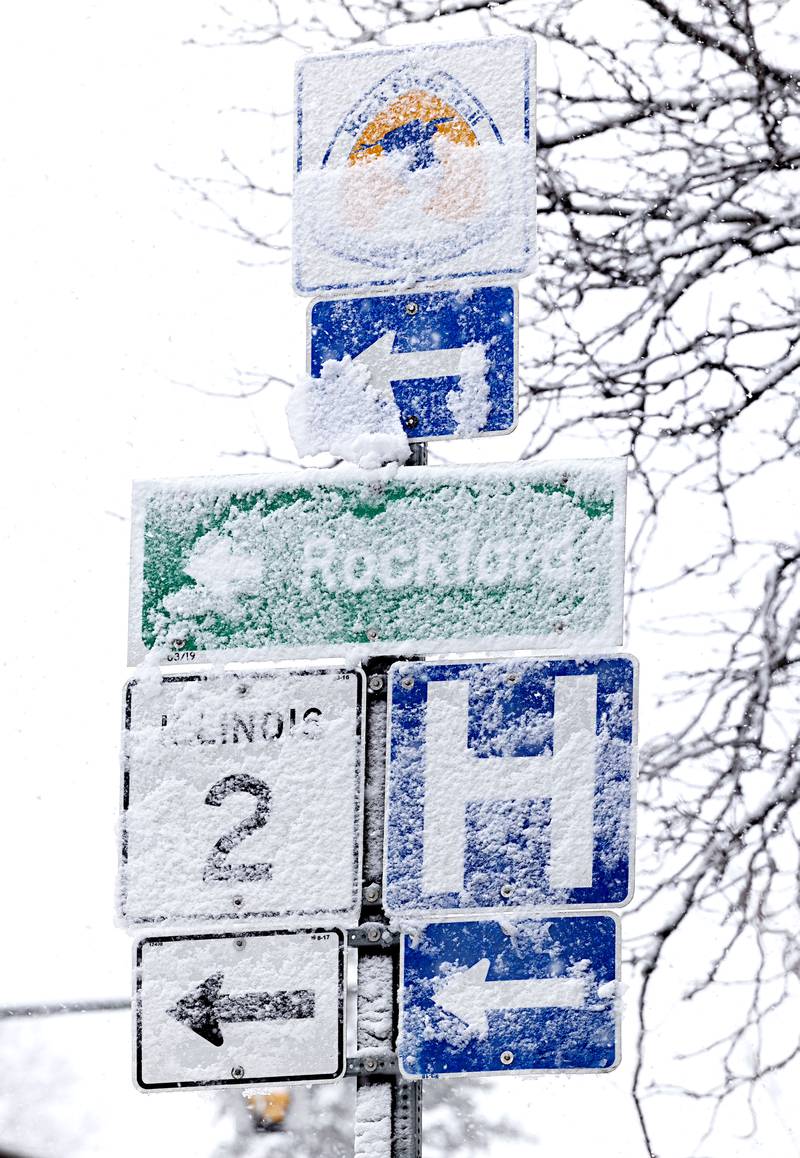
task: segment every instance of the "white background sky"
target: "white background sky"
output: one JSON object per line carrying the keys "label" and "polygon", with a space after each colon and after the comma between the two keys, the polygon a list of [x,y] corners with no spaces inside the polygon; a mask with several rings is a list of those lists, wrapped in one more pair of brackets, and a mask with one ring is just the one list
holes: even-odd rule
{"label": "white background sky", "polygon": [[[225,391],[235,390],[233,368],[265,367],[288,376],[302,369],[305,353],[305,303],[291,294],[288,265],[268,269],[239,266],[229,240],[181,218],[193,206],[156,167],[190,176],[213,172],[223,146],[250,147],[261,120],[224,112],[234,106],[291,107],[293,59],[287,49],[210,49],[182,46],[215,8],[197,0],[122,6],[88,0],[17,6],[0,45],[4,122],[0,162],[4,228],[2,294],[3,428],[3,803],[0,839],[1,1005],[126,995],[130,982],[130,938],[113,925],[119,789],[118,753],[126,636],[130,483],[133,478],[260,469],[259,460],[223,458],[220,452],[262,447],[264,437],[286,450],[281,397],[238,403],[202,396],[179,382]],[[215,1094],[138,1095],[130,1088],[128,1018],[118,1014],[0,1026],[0,1141],[35,1155],[161,1154],[180,1134],[179,1154],[210,1153]],[[523,1114],[543,1141],[540,1153],[574,1153],[589,1142],[594,1158],[640,1153],[629,1087],[630,1062],[614,1075],[505,1081],[486,1108]],[[725,1158],[761,1153],[776,1158],[795,1153],[776,1094],[775,1113],[757,1140],[729,1140]],[[520,441],[511,437],[454,449],[451,458],[508,460],[516,457]],[[276,182],[289,182],[290,155],[276,158]]]}

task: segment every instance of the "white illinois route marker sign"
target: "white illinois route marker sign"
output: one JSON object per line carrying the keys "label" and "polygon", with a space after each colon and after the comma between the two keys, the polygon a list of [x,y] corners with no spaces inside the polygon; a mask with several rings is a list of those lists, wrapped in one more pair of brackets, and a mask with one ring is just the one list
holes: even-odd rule
{"label": "white illinois route marker sign", "polygon": [[342,1075],[344,1064],[344,935],[339,929],[303,929],[147,938],[136,945],[136,1084],[143,1090],[253,1084],[267,1082],[332,1080]]}
{"label": "white illinois route marker sign", "polygon": [[524,275],[532,266],[535,205],[532,90],[532,37],[511,37],[460,43],[409,47],[306,58],[298,65],[294,240],[295,288],[302,293],[470,277]]}
{"label": "white illinois route marker sign", "polygon": [[362,744],[359,726],[364,677],[360,672],[334,669],[175,676],[129,683],[126,708],[121,908],[129,923],[271,917],[351,921],[357,917],[360,897],[359,863]]}

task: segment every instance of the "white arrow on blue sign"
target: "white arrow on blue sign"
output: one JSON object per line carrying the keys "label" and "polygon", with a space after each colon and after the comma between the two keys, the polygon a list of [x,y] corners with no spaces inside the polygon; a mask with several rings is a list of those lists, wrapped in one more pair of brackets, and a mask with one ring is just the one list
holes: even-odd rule
{"label": "white arrow on blue sign", "polygon": [[373,384],[383,392],[392,390],[409,440],[447,439],[509,432],[517,420],[517,287],[494,285],[429,292],[376,295],[314,302],[309,310],[308,371],[318,378],[326,361],[340,361],[347,356],[368,367]]}
{"label": "white arrow on blue sign", "polygon": [[399,1056],[401,1070],[408,1079],[474,1073],[549,1071],[595,1072],[611,1070],[619,1061],[619,1015],[617,993],[619,974],[619,918],[614,914],[551,917],[515,922],[513,933],[505,932],[497,922],[485,921],[431,923],[418,934],[402,938]]}
{"label": "white arrow on blue sign", "polygon": [[616,655],[461,663],[400,663],[391,668],[385,871],[386,910],[398,915],[521,911],[544,907],[625,905],[632,892],[633,789],[635,769],[637,667],[633,657]]}

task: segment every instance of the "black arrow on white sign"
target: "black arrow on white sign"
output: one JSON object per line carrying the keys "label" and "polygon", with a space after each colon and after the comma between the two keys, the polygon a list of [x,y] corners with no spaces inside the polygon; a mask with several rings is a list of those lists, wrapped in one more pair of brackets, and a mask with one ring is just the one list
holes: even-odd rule
{"label": "black arrow on white sign", "polygon": [[223,972],[212,975],[178,1001],[167,1013],[213,1045],[220,1046],[224,1043],[219,1023],[305,1019],[314,1017],[315,997],[313,990],[280,990],[273,992],[252,992],[237,994],[221,993]]}

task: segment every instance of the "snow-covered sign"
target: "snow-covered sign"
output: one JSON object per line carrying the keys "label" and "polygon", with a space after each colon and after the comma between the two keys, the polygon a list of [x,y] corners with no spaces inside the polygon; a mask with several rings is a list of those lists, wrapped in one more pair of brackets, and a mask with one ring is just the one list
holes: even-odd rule
{"label": "snow-covered sign", "polygon": [[136,1030],[136,1084],[144,1090],[245,1085],[273,1082],[334,1080],[344,1073],[344,936],[341,930],[323,928],[153,937],[138,942],[135,951]]}
{"label": "snow-covered sign", "polygon": [[[466,437],[511,431],[516,421],[517,292],[515,286],[486,286],[443,289],[438,291],[317,300],[309,309],[308,371],[316,379],[327,362],[349,360],[368,369],[372,386],[391,393],[409,441]],[[328,420],[335,423],[335,410]]]}
{"label": "snow-covered sign", "polygon": [[401,1071],[409,1078],[475,1073],[515,1073],[533,1071],[597,1072],[610,1070],[619,1062],[619,918],[615,914],[559,916],[516,921],[510,929],[489,921],[431,923],[417,933],[402,937],[399,1054]]}
{"label": "snow-covered sign", "polygon": [[296,290],[301,293],[484,276],[525,275],[532,266],[535,198],[532,117],[532,37],[509,37],[461,43],[406,47],[304,58],[297,67],[297,124],[294,199],[294,273]]}
{"label": "snow-covered sign", "polygon": [[130,663],[137,664],[153,649],[164,658],[273,658],[283,656],[330,656],[352,646],[373,654],[443,651],[450,644],[470,649],[535,647],[552,649],[561,644],[615,645],[621,643],[626,465],[622,458],[483,467],[407,468],[370,472],[308,471],[299,476],[254,476],[141,483],[134,488],[130,645]]}
{"label": "snow-covered sign", "polygon": [[127,922],[178,922],[263,917],[328,919],[345,923],[357,918],[360,896],[360,844],[363,740],[359,731],[364,677],[359,671],[335,670],[180,676],[160,678],[157,671],[127,684],[122,833],[121,908]]}
{"label": "snow-covered sign", "polygon": [[619,656],[518,659],[471,663],[398,663],[391,668],[389,692],[390,751],[387,784],[385,899],[386,909],[396,915],[523,911],[544,907],[624,905],[631,895],[633,872],[632,834],[636,730],[636,660]]}

